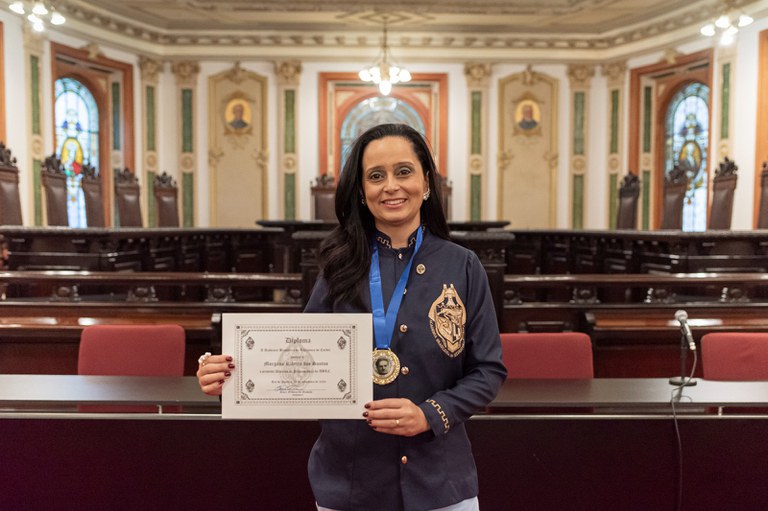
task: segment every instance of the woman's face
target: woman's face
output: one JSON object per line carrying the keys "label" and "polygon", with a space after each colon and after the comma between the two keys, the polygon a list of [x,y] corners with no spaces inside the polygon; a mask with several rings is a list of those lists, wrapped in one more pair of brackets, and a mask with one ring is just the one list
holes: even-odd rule
{"label": "woman's face", "polygon": [[420,224],[420,210],[423,200],[423,194],[428,190],[428,183],[420,162],[407,139],[395,136],[388,136],[369,143],[363,153],[362,166],[362,176],[364,196],[368,208],[374,217],[376,226],[380,231],[390,234],[393,228],[402,228],[408,233],[413,232]]}

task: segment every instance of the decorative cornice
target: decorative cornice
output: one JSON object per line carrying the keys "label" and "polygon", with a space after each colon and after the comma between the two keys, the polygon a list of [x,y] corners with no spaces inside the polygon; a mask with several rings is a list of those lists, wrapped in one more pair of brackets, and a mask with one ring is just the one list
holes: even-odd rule
{"label": "decorative cornice", "polygon": [[159,61],[146,56],[140,56],[139,61],[139,67],[142,81],[152,84],[157,84],[160,72],[163,70],[163,64]]}
{"label": "decorative cornice", "polygon": [[466,77],[468,86],[478,88],[484,88],[488,86],[491,73],[491,63],[469,62],[465,64],[464,72]]}
{"label": "decorative cornice", "polygon": [[595,65],[568,65],[567,76],[569,77],[570,83],[573,88],[589,88],[592,77],[595,75]]}
{"label": "decorative cornice", "polygon": [[284,86],[298,86],[302,69],[301,61],[296,60],[290,60],[286,61],[281,61],[275,62],[275,70],[279,85]]}

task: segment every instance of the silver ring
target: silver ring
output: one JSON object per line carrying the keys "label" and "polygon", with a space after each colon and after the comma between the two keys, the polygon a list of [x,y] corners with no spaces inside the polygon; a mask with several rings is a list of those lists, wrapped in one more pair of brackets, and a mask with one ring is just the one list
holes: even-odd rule
{"label": "silver ring", "polygon": [[205,365],[207,363],[207,359],[213,355],[209,352],[205,353],[199,357],[198,362],[201,367]]}

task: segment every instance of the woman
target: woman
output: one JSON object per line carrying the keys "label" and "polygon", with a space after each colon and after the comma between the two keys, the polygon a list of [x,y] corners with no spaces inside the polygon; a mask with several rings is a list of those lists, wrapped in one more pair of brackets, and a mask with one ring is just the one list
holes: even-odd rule
{"label": "woman", "polygon": [[[322,422],[322,431],[309,457],[309,478],[319,510],[442,510],[459,511],[479,509],[477,473],[463,422],[493,399],[507,373],[502,363],[497,322],[485,272],[474,253],[450,242],[448,229],[436,191],[435,164],[425,138],[407,125],[387,124],[369,129],[354,142],[337,185],[335,208],[339,224],[319,248],[322,273],[307,304],[305,312],[373,312],[375,344],[372,365],[375,401],[365,404],[364,421],[327,420]],[[197,372],[202,389],[209,394],[220,394],[222,384],[234,368],[230,356],[209,357]]]}

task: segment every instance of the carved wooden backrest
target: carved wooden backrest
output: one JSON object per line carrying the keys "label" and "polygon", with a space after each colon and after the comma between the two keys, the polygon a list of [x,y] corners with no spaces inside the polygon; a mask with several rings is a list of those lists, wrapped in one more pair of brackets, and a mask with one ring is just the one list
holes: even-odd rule
{"label": "carved wooden backrest", "polygon": [[683,205],[686,192],[688,188],[688,180],[685,171],[676,165],[665,178],[663,204],[663,212],[662,216],[661,229],[673,229],[678,230],[682,229],[682,219]]}
{"label": "carved wooden backrest", "polygon": [[335,212],[335,195],[336,187],[333,177],[328,175],[322,175],[317,178],[315,183],[311,186],[311,193],[313,205],[313,219],[334,222],[338,222]]}
{"label": "carved wooden backrest", "polygon": [[158,227],[179,227],[178,196],[178,188],[175,180],[165,172],[155,176],[153,183],[153,191],[155,199],[157,219],[157,223]]}
{"label": "carved wooden backrest", "polygon": [[447,178],[436,172],[435,177],[439,191],[439,197],[446,220],[450,220],[451,214],[451,201],[452,187]]}
{"label": "carved wooden backrest", "polygon": [[758,229],[768,229],[768,162],[763,162],[760,178],[760,199],[757,226]]}
{"label": "carved wooden backrest", "polygon": [[734,194],[737,181],[737,172],[738,168],[734,162],[726,157],[717,170],[713,179],[713,190],[708,229],[730,229],[732,216]]}
{"label": "carved wooden backrest", "polygon": [[638,177],[630,171],[624,178],[619,188],[616,227],[618,229],[637,229],[637,208],[640,191],[640,181]]}
{"label": "carved wooden backrest", "polygon": [[115,171],[115,197],[117,204],[119,226],[124,227],[142,227],[142,221],[140,203],[140,189],[138,179],[128,168]]}
{"label": "carved wooden backrest", "polygon": [[7,149],[4,143],[0,142],[0,225],[22,225],[22,221],[21,206],[19,188],[19,171],[16,165],[16,158],[11,155],[11,151]]}
{"label": "carved wooden backrest", "polygon": [[43,187],[45,191],[45,199],[47,218],[47,225],[52,226],[65,226],[69,225],[67,208],[67,177],[60,160],[54,154],[46,158],[44,162],[41,174],[41,179]]}
{"label": "carved wooden backrest", "polygon": [[97,174],[95,168],[87,164],[83,166],[81,185],[84,195],[86,218],[87,227],[105,227],[105,219],[101,176]]}

